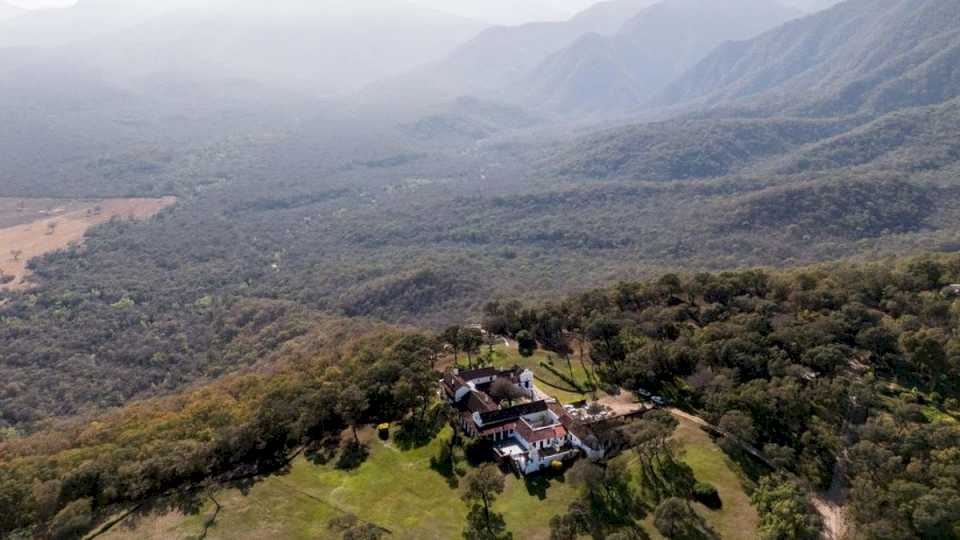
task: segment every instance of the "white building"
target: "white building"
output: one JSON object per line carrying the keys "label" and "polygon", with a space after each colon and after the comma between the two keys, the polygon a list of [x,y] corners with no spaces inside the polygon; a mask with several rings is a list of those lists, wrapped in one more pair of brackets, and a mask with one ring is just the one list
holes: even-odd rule
{"label": "white building", "polygon": [[559,403],[539,400],[503,408],[486,392],[497,378],[508,377],[514,384],[527,391],[530,398],[535,396],[532,372],[516,367],[509,370],[490,368],[467,371],[449,371],[441,382],[441,387],[450,404],[460,412],[462,429],[469,435],[491,441],[496,455],[502,460],[508,460],[512,467],[522,474],[529,474],[543,469],[555,462],[561,462],[585,455],[591,459],[603,458],[604,450],[590,428],[571,417]]}

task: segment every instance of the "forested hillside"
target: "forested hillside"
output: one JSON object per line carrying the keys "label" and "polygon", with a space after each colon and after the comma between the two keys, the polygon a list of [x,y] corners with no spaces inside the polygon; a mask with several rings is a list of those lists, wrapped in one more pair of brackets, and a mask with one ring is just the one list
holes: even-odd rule
{"label": "forested hillside", "polygon": [[[960,257],[926,256],[871,264],[837,264],[779,272],[759,270],[713,274],[665,274],[651,281],[629,282],[540,305],[494,300],[484,308],[484,324],[492,331],[512,336],[528,333],[543,347],[582,365],[607,390],[617,386],[667,395],[677,406],[720,427],[719,445],[750,474],[764,538],[809,538],[817,529],[801,486],[814,491],[834,485],[847,486],[849,515],[857,538],[949,538],[960,519],[954,451],[960,443],[957,341],[952,330],[958,323],[957,297],[947,286],[960,280]],[[0,533],[71,538],[110,516],[180,510],[190,514],[223,486],[247,486],[279,470],[300,450],[321,460],[352,459],[352,434],[337,451],[340,432],[358,424],[395,420],[408,429],[429,425],[427,438],[444,424],[431,413],[442,340],[357,321],[326,319],[280,349],[270,369],[236,376],[173,397],[138,403],[93,419],[57,423],[48,430],[0,444],[0,500],[9,511],[0,516]],[[656,447],[657,422],[610,433],[633,444]],[[552,520],[557,535],[578,527],[574,513]],[[742,452],[743,443],[756,448],[777,471]]]}
{"label": "forested hillside", "polygon": [[[960,280],[954,256],[960,249],[960,149],[956,70],[958,3],[945,0],[852,0],[745,41],[706,50],[712,43],[763,29],[748,24],[690,36],[649,87],[634,62],[648,62],[636,49],[670,48],[679,37],[662,19],[635,18],[649,2],[624,0],[598,6],[569,21],[493,29],[468,40],[472,23],[426,47],[425,60],[452,37],[468,41],[447,61],[400,77],[412,95],[392,93],[394,77],[356,98],[331,98],[300,76],[320,77],[324,69],[302,63],[322,35],[292,15],[272,20],[270,32],[290,35],[289,49],[249,43],[251,12],[231,14],[232,27],[190,67],[176,64],[219,26],[215,16],[179,30],[193,10],[152,20],[149,40],[130,29],[86,37],[87,1],[64,24],[82,34],[83,46],[51,44],[70,58],[42,49],[0,49],[0,197],[88,198],[177,196],[177,203],[145,222],[117,219],[91,229],[83,242],[30,261],[30,289],[0,293],[0,431],[0,502],[3,533],[23,527],[74,534],[118,509],[139,507],[144,500],[192,509],[210,480],[235,479],[274,468],[296,451],[357,422],[397,421],[422,404],[436,343],[426,336],[374,338],[354,347],[353,338],[381,322],[411,325],[424,333],[477,321],[490,299],[501,299],[487,323],[511,335],[527,329],[547,348],[561,349],[586,331],[596,372],[605,382],[668,392],[684,406],[760,447],[774,463],[819,489],[842,475],[849,481],[852,513],[865,538],[948,538],[957,519],[950,448],[954,444],[957,390],[946,375],[954,376],[956,307],[940,288]],[[887,264],[646,279],[681,268],[689,272],[801,266],[826,261],[876,259],[920,252],[933,257]],[[552,54],[576,43],[600,43],[606,65],[584,47],[547,62],[565,68],[523,79]],[[673,67],[706,56],[653,104],[632,105],[673,76]],[[628,108],[611,120],[583,113],[580,98]],[[495,91],[517,80],[537,97],[532,108]],[[243,63],[223,65],[221,53],[239,41],[256,49]],[[0,246],[0,263],[18,256],[19,246]],[[622,279],[636,283],[584,294]],[[331,317],[353,318],[336,332]],[[717,21],[699,12],[698,29]],[[767,25],[787,13],[773,6]]]}
{"label": "forested hillside", "polygon": [[[956,294],[944,287],[960,280],[960,258],[951,257],[892,260],[872,265],[835,265],[777,273],[755,271],[689,275],[667,274],[651,282],[627,283],[528,310],[513,302],[490,303],[485,310],[487,327],[510,335],[529,333],[548,349],[577,357],[576,338],[589,340],[589,358],[601,382],[670,396],[680,407],[697,412],[725,432],[723,446],[735,459],[751,459],[741,454],[741,442],[757,448],[777,469],[797,475],[815,489],[847,485],[852,538],[953,538],[960,519],[956,450],[960,442],[958,387],[958,342],[954,332],[958,319]],[[776,504],[760,507],[763,538],[808,538],[800,508]]]}
{"label": "forested hillside", "polygon": [[714,2],[702,0],[664,0],[644,9],[631,18],[613,35],[587,34],[568,46],[554,52],[528,72],[511,91],[535,106],[568,113],[582,111],[621,111],[635,109],[693,66],[721,43],[752,38],[800,15],[799,11],[784,6],[772,0],[740,0],[725,2]]}
{"label": "forested hillside", "polygon": [[960,50],[960,35],[957,30],[960,19],[960,6],[951,0],[849,0],[830,9],[790,23],[755,39],[723,45],[663,92],[660,104],[695,103],[717,108],[742,109],[754,112],[814,116],[834,116],[861,113],[878,114],[906,107],[942,103],[958,95],[957,55]]}
{"label": "forested hillside", "polygon": [[0,443],[0,501],[7,510],[0,519],[0,533],[6,538],[17,528],[24,538],[77,538],[115,512],[145,513],[173,508],[192,513],[201,500],[222,484],[248,485],[260,475],[277,471],[306,443],[315,456],[337,448],[341,429],[374,420],[393,420],[431,408],[435,385],[432,360],[435,348],[431,340],[356,321],[328,320],[280,351],[277,362],[267,371],[235,376],[177,396],[135,404],[92,421],[80,420],[65,422],[28,438]]}

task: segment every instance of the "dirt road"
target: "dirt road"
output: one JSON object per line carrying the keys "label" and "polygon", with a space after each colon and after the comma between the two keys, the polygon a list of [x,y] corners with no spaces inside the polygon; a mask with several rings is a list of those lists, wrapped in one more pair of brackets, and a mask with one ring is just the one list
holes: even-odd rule
{"label": "dirt road", "polygon": [[[842,472],[838,467],[834,475],[834,484],[826,494],[810,493],[811,502],[820,515],[823,524],[822,537],[826,540],[839,540],[844,537],[847,529],[847,523],[842,502]],[[673,415],[687,420],[704,427],[718,434],[730,437],[739,447],[774,470],[778,470],[777,466],[771,462],[758,450],[752,446],[732,436],[701,418],[671,407],[670,411]]]}

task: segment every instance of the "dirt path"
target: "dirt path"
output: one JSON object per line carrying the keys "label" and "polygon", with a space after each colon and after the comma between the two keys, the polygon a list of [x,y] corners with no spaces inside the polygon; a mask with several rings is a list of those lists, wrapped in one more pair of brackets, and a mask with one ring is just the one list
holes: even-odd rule
{"label": "dirt path", "polygon": [[630,392],[623,390],[618,396],[614,396],[606,395],[597,402],[611,409],[616,416],[629,416],[639,412],[648,410],[652,408],[650,405],[637,401],[635,395]]}
{"label": "dirt path", "polygon": [[[843,472],[839,461],[834,471],[833,482],[830,490],[826,494],[810,493],[810,500],[816,510],[820,515],[823,525],[822,538],[826,540],[839,540],[844,537],[847,529],[847,523],[843,503],[843,488],[842,484]],[[670,412],[675,416],[685,419],[731,439],[742,449],[774,470],[778,470],[777,466],[771,462],[758,450],[751,445],[725,432],[701,418],[671,407]]]}
{"label": "dirt path", "polygon": [[812,503],[821,517],[823,525],[822,537],[828,540],[839,540],[844,537],[847,527],[845,513],[843,507],[833,503],[822,496],[814,493],[811,497]]}

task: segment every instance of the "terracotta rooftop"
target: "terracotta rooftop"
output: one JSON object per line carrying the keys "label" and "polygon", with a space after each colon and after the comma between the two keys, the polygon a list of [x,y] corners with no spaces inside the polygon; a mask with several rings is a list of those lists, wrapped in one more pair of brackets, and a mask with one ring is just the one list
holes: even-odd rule
{"label": "terracotta rooftop", "polygon": [[534,443],[555,438],[560,439],[566,436],[567,430],[561,425],[555,425],[550,427],[533,430],[526,422],[518,421],[516,427],[516,433],[529,443]]}
{"label": "terracotta rooftop", "polygon": [[515,430],[517,423],[515,422],[508,422],[510,423],[498,424],[492,427],[489,427],[480,432],[480,436],[488,436],[498,432],[510,430]]}

